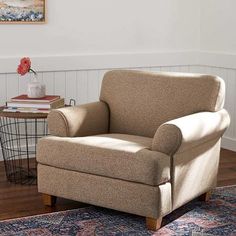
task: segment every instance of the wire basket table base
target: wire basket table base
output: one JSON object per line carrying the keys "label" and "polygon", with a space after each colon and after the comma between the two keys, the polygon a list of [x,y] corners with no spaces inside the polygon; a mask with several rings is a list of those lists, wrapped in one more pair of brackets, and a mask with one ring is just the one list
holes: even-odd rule
{"label": "wire basket table base", "polygon": [[5,166],[6,176],[9,181],[15,183],[32,185],[37,183],[37,173],[35,157],[36,157],[36,147],[38,140],[48,134],[48,129],[46,119],[45,117],[40,117],[33,118],[33,116],[30,118],[23,118],[0,116],[0,142]]}

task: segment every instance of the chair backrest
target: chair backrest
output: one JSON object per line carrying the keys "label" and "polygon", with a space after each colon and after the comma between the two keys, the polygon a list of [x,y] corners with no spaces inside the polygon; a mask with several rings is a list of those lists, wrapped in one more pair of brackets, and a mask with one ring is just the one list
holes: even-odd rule
{"label": "chair backrest", "polygon": [[224,81],[220,78],[215,76],[207,75],[184,73],[169,73],[163,72],[157,73],[128,70],[115,70],[106,73],[104,77],[100,96],[100,100],[108,104],[110,111],[110,132],[131,134],[149,137],[153,137],[158,127],[163,123],[167,121],[191,114],[203,111],[209,111],[214,112],[222,109],[224,104],[225,90]]}

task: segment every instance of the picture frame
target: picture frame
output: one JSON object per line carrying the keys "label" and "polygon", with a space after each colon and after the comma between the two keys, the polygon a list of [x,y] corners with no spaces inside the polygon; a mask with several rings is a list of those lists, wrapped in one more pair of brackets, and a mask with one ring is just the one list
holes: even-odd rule
{"label": "picture frame", "polygon": [[42,24],[46,23],[46,0],[0,0],[0,24]]}

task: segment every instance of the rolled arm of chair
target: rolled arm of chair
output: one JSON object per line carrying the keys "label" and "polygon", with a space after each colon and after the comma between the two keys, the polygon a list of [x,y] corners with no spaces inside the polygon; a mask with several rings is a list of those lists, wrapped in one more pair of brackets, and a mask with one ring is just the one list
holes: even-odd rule
{"label": "rolled arm of chair", "polygon": [[157,130],[154,136],[152,146],[152,150],[158,151],[169,155],[173,155],[177,152],[182,152],[197,145],[207,142],[214,139],[220,138],[224,133],[230,123],[230,118],[226,110],[223,109],[217,112],[201,112],[186,116],[173,120],[167,122],[161,125]]}
{"label": "rolled arm of chair", "polygon": [[52,110],[48,116],[48,125],[50,134],[56,136],[65,137],[69,137],[86,136],[100,134],[108,132],[109,120],[109,110],[107,104],[103,102],[96,102],[83,105]]}

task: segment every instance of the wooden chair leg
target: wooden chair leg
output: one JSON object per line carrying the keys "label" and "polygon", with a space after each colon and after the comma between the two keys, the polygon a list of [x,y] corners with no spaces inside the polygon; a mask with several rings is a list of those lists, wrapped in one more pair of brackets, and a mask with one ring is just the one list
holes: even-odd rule
{"label": "wooden chair leg", "polygon": [[148,230],[150,230],[155,231],[161,228],[162,218],[163,217],[158,218],[158,219],[146,217],[146,226]]}
{"label": "wooden chair leg", "polygon": [[51,207],[55,205],[56,203],[56,198],[57,197],[46,194],[42,194],[43,202],[45,206],[51,206]]}
{"label": "wooden chair leg", "polygon": [[211,191],[209,191],[203,194],[199,197],[199,200],[202,201],[208,202],[211,196]]}

